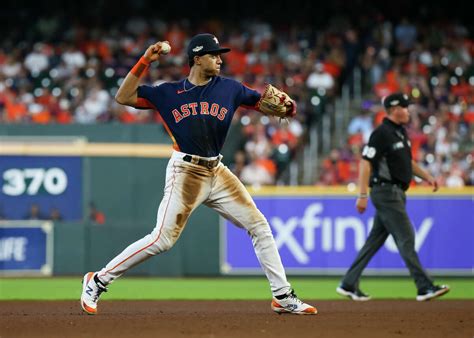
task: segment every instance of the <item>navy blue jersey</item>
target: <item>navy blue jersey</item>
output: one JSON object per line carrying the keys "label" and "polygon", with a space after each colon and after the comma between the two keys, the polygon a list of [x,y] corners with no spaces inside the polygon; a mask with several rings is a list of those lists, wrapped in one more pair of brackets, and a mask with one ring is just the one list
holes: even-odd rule
{"label": "navy blue jersey", "polygon": [[137,108],[152,108],[157,110],[164,121],[167,130],[173,140],[175,149],[185,153],[206,157],[218,156],[222,148],[234,114],[240,105],[254,107],[260,98],[260,93],[245,86],[240,82],[230,79],[217,76],[204,86],[195,86],[186,79],[178,82],[168,82],[155,86],[142,85],[138,87],[138,93]]}

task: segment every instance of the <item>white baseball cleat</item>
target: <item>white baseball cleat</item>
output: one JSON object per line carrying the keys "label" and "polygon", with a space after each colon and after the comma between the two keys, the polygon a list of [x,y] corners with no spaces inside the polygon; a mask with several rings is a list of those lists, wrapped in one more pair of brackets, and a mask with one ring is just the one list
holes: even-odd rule
{"label": "white baseball cleat", "polygon": [[83,287],[81,297],[81,306],[84,311],[88,314],[93,315],[97,314],[97,303],[102,292],[108,292],[106,287],[97,277],[95,272],[89,272],[84,275],[82,283]]}
{"label": "white baseball cleat", "polygon": [[368,295],[363,292],[358,288],[353,289],[345,287],[341,285],[341,286],[337,287],[336,290],[337,293],[343,296],[345,296],[355,301],[367,301],[371,299],[370,295]]}
{"label": "white baseball cleat", "polygon": [[301,301],[296,295],[292,289],[286,294],[281,296],[277,296],[273,298],[271,305],[272,310],[277,313],[280,314],[286,313],[290,314],[307,315],[314,315],[318,313],[317,309],[314,307]]}

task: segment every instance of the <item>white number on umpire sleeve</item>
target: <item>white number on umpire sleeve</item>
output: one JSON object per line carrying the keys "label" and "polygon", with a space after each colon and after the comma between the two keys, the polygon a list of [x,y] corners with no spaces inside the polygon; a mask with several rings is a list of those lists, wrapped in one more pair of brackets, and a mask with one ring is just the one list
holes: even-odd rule
{"label": "white number on umpire sleeve", "polygon": [[374,158],[374,157],[376,153],[376,149],[372,147],[370,147],[366,145],[363,149],[362,154],[364,156],[368,158]]}

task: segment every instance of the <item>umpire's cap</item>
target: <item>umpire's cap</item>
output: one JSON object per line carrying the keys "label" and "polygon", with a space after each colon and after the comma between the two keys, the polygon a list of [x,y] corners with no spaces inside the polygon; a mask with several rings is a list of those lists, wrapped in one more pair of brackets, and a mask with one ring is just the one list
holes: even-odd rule
{"label": "umpire's cap", "polygon": [[200,34],[194,36],[190,41],[187,48],[187,53],[190,60],[191,60],[196,56],[200,56],[211,53],[226,53],[230,51],[230,48],[221,48],[218,40],[214,35],[206,33]]}
{"label": "umpire's cap", "polygon": [[410,104],[409,99],[407,95],[403,93],[393,93],[395,94],[388,95],[383,101],[383,102],[385,109],[388,109],[392,107],[399,106],[406,108]]}

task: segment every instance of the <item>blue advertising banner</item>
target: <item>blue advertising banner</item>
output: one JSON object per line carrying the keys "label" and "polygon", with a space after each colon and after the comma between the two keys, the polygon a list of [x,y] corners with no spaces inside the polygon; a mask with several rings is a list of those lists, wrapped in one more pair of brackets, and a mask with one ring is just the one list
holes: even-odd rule
{"label": "blue advertising banner", "polygon": [[[0,218],[12,220],[35,219],[51,219],[53,210],[59,212],[61,219],[66,221],[81,220],[83,212],[82,197],[82,161],[81,157],[51,156],[0,156]],[[39,216],[30,216],[30,210],[34,204],[39,208]]]}
{"label": "blue advertising banner", "polygon": [[0,222],[0,275],[51,275],[53,268],[53,224],[50,222],[43,222],[28,221],[24,222]]}
{"label": "blue advertising banner", "polygon": [[[371,204],[365,214],[359,215],[354,207],[355,201],[353,196],[263,197],[254,197],[257,206],[267,218],[271,226],[284,266],[288,272],[301,274],[308,273],[339,274],[345,272],[351,264],[362,246],[373,224],[374,208]],[[415,246],[424,267],[433,273],[454,274],[473,274],[474,251],[472,243],[474,236],[474,224],[473,201],[471,196],[441,196],[437,198],[420,196],[408,197],[407,210],[414,227],[416,239]],[[262,273],[254,252],[251,241],[246,232],[223,219],[221,231],[221,269],[223,273],[237,274]],[[390,236],[365,270],[369,273],[404,274],[408,273],[395,245],[394,239]]]}

